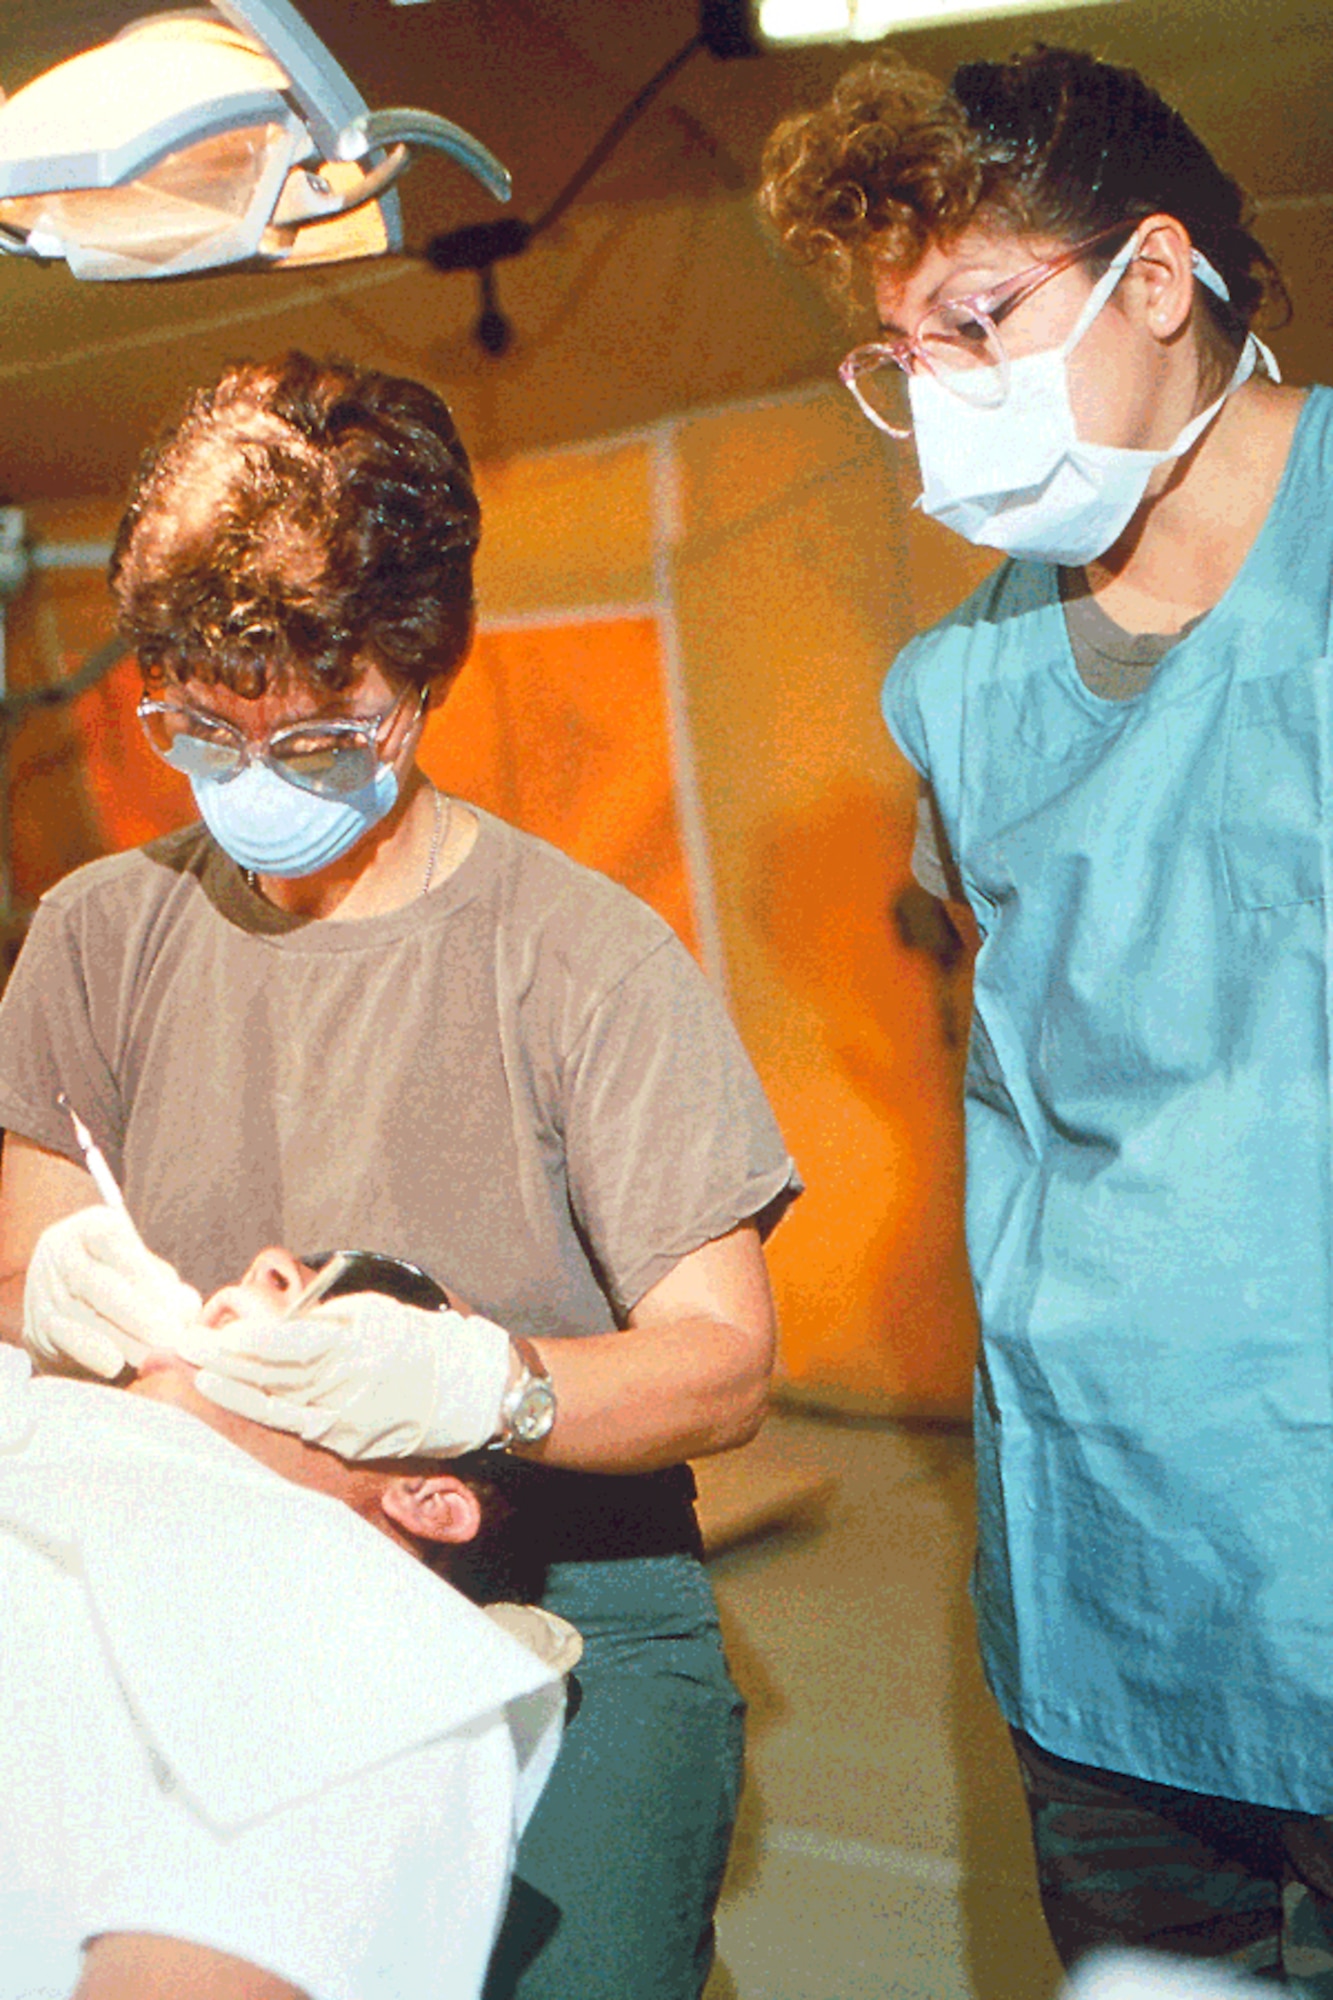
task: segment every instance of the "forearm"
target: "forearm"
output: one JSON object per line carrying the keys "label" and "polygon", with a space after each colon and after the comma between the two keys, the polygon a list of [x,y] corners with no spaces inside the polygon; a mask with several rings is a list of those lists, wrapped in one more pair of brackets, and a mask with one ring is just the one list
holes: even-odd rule
{"label": "forearm", "polygon": [[772,1335],[702,1316],[656,1323],[594,1337],[534,1341],[556,1389],[558,1415],[552,1432],[539,1446],[518,1448],[523,1455],[554,1466],[608,1473],[635,1473],[653,1470],[743,1444],[757,1432],[765,1413],[773,1356]]}
{"label": "forearm", "polygon": [[[525,1340],[516,1347],[501,1325],[480,1316],[454,1316],[451,1326],[424,1309],[367,1294],[325,1300],[301,1320],[239,1314],[213,1319],[196,1359],[200,1393],[234,1414],[296,1434],[344,1458],[449,1457],[503,1434],[510,1418],[520,1430],[539,1415],[555,1421],[545,1439],[515,1449],[555,1467],[606,1473],[644,1473],[745,1442],[762,1421],[775,1344],[772,1302],[756,1228],[748,1222],[681,1258],[631,1309],[628,1328],[602,1335]],[[550,1376],[555,1402],[528,1399],[517,1357]]]}

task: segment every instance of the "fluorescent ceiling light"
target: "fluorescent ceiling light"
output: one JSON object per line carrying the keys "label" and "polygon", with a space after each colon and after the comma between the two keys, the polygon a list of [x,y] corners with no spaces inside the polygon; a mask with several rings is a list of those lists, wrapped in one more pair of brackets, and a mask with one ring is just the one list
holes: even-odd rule
{"label": "fluorescent ceiling light", "polygon": [[1105,0],[756,0],[755,17],[761,41],[773,46],[826,42],[873,41],[899,30],[1013,14],[1030,14],[1092,4],[1105,4]]}
{"label": "fluorescent ceiling light", "polygon": [[290,268],[401,249],[403,227],[394,182],[418,144],[446,151],[501,200],[509,199],[509,174],[479,141],[448,120],[418,109],[371,112],[348,77],[288,0],[216,0],[213,8],[146,16],[112,39],[37,78],[0,105],[0,251],[65,262],[80,279],[120,279],[179,276],[239,264]]}

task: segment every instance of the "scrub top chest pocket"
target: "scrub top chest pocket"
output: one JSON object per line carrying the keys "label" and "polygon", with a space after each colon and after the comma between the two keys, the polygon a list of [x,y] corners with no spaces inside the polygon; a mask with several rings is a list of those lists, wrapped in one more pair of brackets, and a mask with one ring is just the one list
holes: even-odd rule
{"label": "scrub top chest pocket", "polygon": [[1237,679],[1228,705],[1226,754],[1219,832],[1228,896],[1237,910],[1277,909],[1322,901],[1324,894],[1326,819],[1330,804],[1330,767],[1333,757],[1329,712],[1329,660],[1323,657],[1254,679]]}

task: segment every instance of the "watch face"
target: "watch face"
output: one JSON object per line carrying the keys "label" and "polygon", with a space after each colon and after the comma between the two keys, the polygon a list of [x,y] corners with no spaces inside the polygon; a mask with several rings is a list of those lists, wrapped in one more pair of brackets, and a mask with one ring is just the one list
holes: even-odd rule
{"label": "watch face", "polygon": [[541,1378],[532,1378],[524,1387],[511,1420],[512,1435],[523,1443],[535,1443],[544,1438],[553,1427],[556,1413],[556,1400],[554,1390],[550,1382]]}

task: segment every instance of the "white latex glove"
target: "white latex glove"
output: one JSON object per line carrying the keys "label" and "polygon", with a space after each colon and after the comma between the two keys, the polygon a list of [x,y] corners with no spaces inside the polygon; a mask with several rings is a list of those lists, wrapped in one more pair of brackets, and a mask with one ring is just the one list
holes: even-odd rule
{"label": "white latex glove", "polygon": [[201,1394],[223,1408],[267,1426],[294,1434],[350,1460],[423,1456],[449,1458],[480,1447],[497,1433],[512,1360],[508,1334],[483,1316],[422,1310],[377,1293],[358,1293],[331,1300],[290,1321],[255,1314],[213,1329],[194,1327],[189,1336],[190,1358],[203,1362],[195,1384]]}
{"label": "white latex glove", "polygon": [[26,1275],[23,1304],[23,1344],[39,1370],[116,1378],[127,1363],[136,1367],[150,1348],[175,1348],[189,1323],[201,1312],[201,1294],[183,1281],[168,1262],[147,1249],[125,1210],[96,1204],[51,1224],[39,1237]]}

